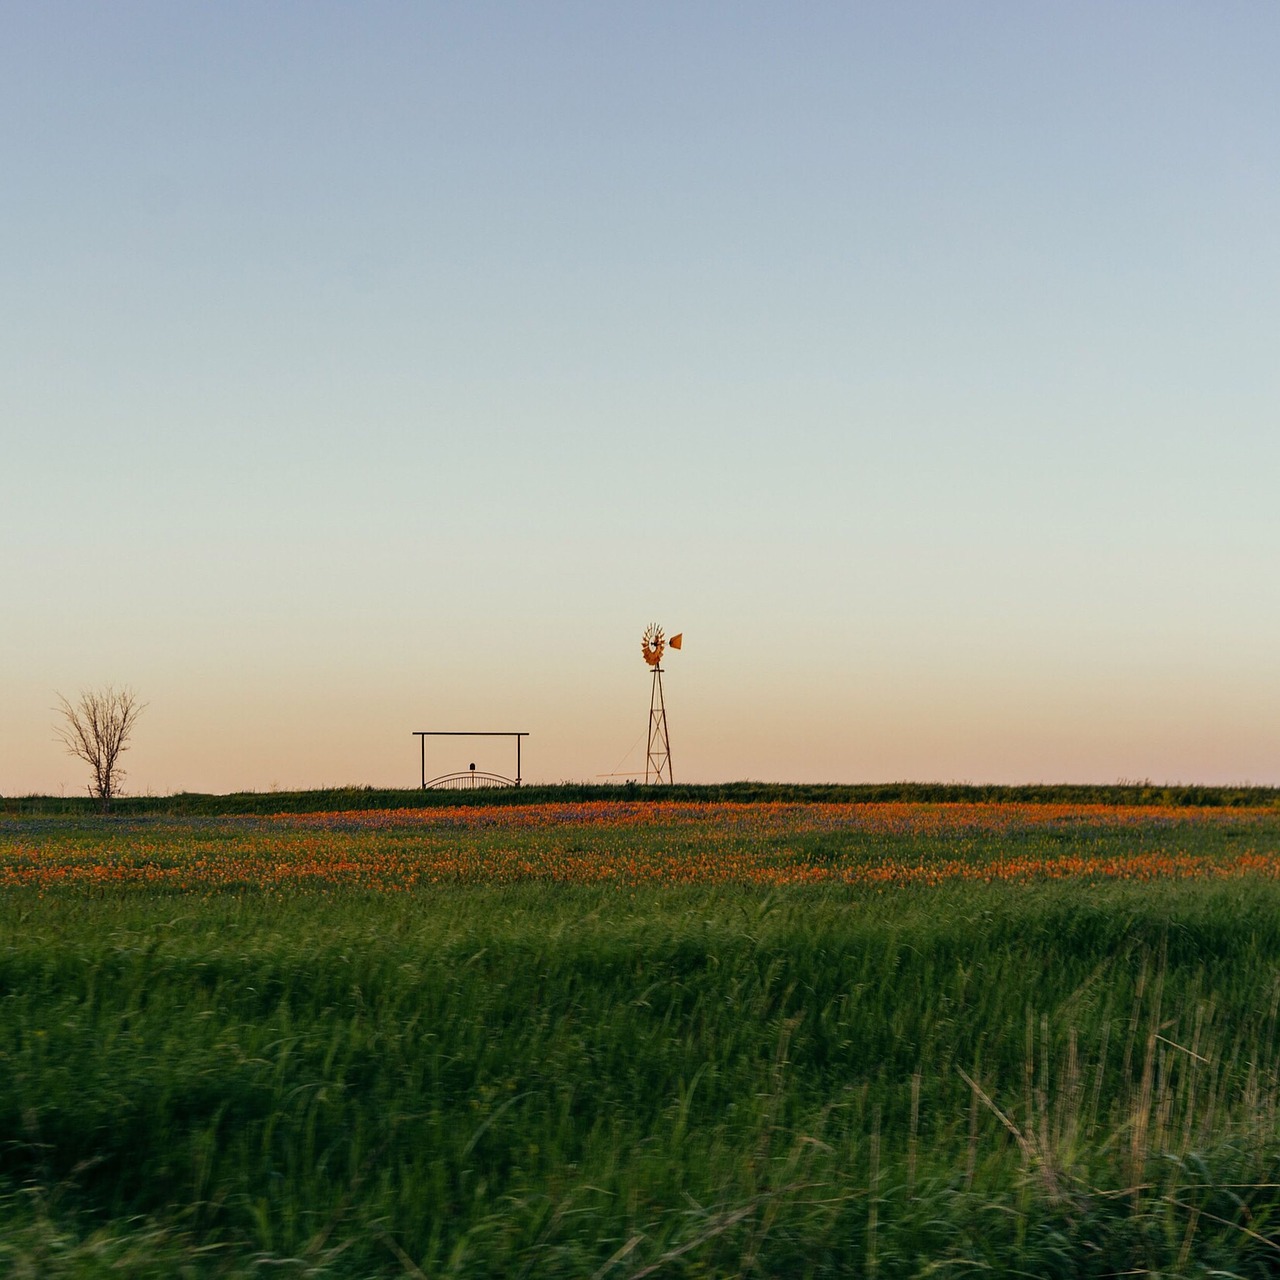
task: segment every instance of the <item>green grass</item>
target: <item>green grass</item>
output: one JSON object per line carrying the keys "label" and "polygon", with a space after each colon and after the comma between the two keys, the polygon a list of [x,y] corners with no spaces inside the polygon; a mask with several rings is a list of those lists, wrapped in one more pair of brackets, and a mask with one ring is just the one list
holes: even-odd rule
{"label": "green grass", "polygon": [[[241,792],[224,795],[185,792],[167,796],[122,796],[114,801],[114,812],[123,815],[202,815],[304,813],[350,810],[554,803],[623,799],[654,803],[670,800],[690,802],[887,803],[1056,803],[1185,807],[1280,808],[1280,788],[1248,785],[1218,786],[1124,782],[1113,784],[1043,784],[1009,785],[952,783],[785,784],[744,781],[722,784],[685,784],[654,786],[574,783],[465,791],[378,788],[357,786],[304,791]],[[0,816],[92,815],[98,803],[87,796],[58,797],[30,795],[0,797]]]}
{"label": "green grass", "polygon": [[1275,1275],[1280,1268],[1280,884],[1239,880],[966,886],[891,891],[715,888],[596,889],[542,884],[304,895],[8,892],[0,908],[0,1272],[17,1276],[886,1276]]}

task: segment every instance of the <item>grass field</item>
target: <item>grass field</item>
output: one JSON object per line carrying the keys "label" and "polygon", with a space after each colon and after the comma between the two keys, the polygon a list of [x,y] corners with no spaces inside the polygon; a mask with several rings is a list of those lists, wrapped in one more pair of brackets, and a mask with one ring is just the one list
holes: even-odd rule
{"label": "grass field", "polygon": [[279,814],[130,813],[106,820],[33,808],[0,819],[0,1273],[36,1276],[643,1276],[1278,1275],[1280,1261],[1280,812],[1271,804],[1224,807],[1026,803],[643,802],[562,798],[544,804]]}

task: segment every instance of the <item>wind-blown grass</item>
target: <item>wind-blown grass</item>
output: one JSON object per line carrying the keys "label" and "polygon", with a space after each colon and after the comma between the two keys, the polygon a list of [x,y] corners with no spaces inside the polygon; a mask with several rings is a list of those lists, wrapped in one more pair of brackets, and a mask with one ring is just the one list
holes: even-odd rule
{"label": "wind-blown grass", "polygon": [[[1274,1274],[1280,1255],[1280,1027],[1280,887],[1265,869],[1280,847],[1276,817],[985,811],[861,813],[792,810],[549,814],[479,823],[458,816],[92,823],[22,819],[0,828],[0,869],[11,874],[0,908],[0,1269],[40,1276],[208,1274],[637,1276],[1038,1274]],[[699,857],[707,875],[580,877],[588,859],[668,868]],[[1016,875],[850,877],[856,868],[947,866],[1020,868]],[[736,855],[743,867],[822,868],[824,876],[769,884],[715,870]],[[156,879],[136,870],[226,863],[236,872]],[[1141,863],[1182,856],[1143,880],[1110,873],[1127,855]],[[454,860],[452,876],[404,878],[414,858]],[[535,868],[494,885],[482,873],[503,855]],[[40,867],[103,868],[115,874],[41,879]],[[296,874],[328,851],[334,874]]]}

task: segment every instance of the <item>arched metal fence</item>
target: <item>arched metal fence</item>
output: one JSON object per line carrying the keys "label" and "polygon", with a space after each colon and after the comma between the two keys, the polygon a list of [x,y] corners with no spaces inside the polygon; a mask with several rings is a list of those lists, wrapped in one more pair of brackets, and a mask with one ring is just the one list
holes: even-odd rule
{"label": "arched metal fence", "polygon": [[423,786],[427,789],[469,790],[476,789],[513,787],[517,785],[516,780],[500,775],[472,770],[443,775],[427,781]]}

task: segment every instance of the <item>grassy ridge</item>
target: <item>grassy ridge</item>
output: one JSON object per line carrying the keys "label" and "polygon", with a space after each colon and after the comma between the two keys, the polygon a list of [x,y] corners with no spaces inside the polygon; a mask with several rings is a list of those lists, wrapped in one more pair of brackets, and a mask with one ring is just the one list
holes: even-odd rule
{"label": "grassy ridge", "polygon": [[[115,801],[115,812],[124,815],[200,816],[327,812],[357,810],[579,802],[605,800],[768,803],[1055,803],[1130,806],[1280,808],[1280,788],[1257,786],[1212,786],[1150,783],[989,785],[903,782],[855,785],[742,782],[657,786],[570,783],[548,786],[462,791],[349,787],[301,791],[242,792],[223,795],[184,792],[168,796],[124,796]],[[0,815],[41,816],[93,814],[97,804],[88,797],[0,796]]]}

